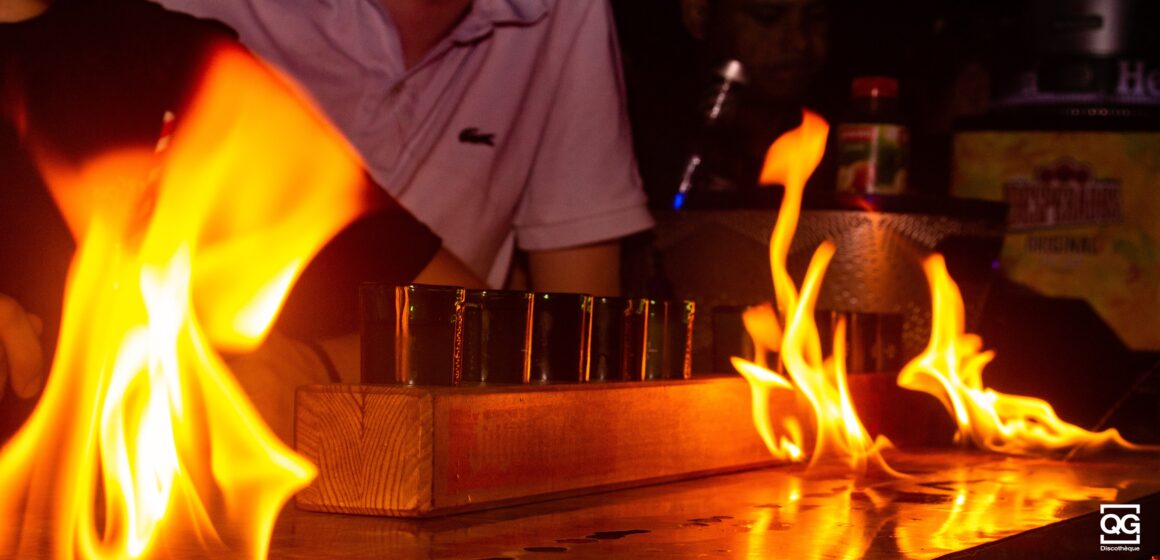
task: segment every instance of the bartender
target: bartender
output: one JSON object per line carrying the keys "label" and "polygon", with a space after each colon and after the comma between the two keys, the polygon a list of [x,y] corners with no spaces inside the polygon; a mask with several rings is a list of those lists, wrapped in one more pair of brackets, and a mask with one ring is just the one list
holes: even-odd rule
{"label": "bartender", "polygon": [[652,226],[633,156],[615,34],[607,0],[355,0],[340,2],[270,2],[262,0],[157,0],[173,9],[223,21],[238,31],[243,44],[302,83],[363,156],[374,179],[441,237],[447,249],[492,287],[523,286],[511,277],[513,256],[524,253],[531,287],[538,291],[562,291],[614,295],[619,291],[619,239]]}

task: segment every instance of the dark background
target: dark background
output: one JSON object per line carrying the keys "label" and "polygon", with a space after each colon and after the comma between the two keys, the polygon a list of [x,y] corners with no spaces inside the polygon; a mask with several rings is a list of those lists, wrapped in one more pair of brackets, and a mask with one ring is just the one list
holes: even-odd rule
{"label": "dark background", "polygon": [[[832,0],[828,3],[831,22],[829,55],[820,77],[813,85],[807,104],[833,123],[845,111],[852,77],[863,75],[887,75],[899,78],[901,103],[913,136],[912,187],[922,192],[946,193],[950,134],[947,100],[958,76],[967,65],[976,64],[999,73],[1031,64],[1025,18],[1026,7],[1017,1],[985,0]],[[698,43],[686,30],[681,20],[679,0],[613,0],[628,91],[628,101],[643,179],[654,205],[665,207],[678,180],[686,149],[681,139],[687,134],[698,97],[704,91],[710,62],[702,58]]]}

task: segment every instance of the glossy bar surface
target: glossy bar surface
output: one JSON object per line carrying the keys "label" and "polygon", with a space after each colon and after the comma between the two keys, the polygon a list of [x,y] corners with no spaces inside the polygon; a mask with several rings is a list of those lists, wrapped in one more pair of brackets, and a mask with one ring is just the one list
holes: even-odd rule
{"label": "glossy bar surface", "polygon": [[276,528],[270,558],[626,558],[937,558],[968,550],[962,557],[1001,557],[1002,547],[1024,551],[1017,557],[1099,557],[1099,505],[1107,503],[1145,503],[1144,552],[1160,552],[1156,537],[1160,530],[1160,458],[1139,454],[1080,462],[1006,457],[983,453],[943,450],[919,452],[893,452],[887,457],[896,468],[914,475],[914,479],[857,481],[836,477],[817,477],[794,465],[425,520],[406,520],[303,512],[288,506]]}

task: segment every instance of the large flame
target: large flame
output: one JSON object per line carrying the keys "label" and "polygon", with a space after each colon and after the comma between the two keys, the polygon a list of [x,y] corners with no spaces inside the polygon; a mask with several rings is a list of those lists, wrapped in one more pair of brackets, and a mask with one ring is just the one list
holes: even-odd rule
{"label": "large flame", "polygon": [[897,380],[899,386],[930,394],[939,399],[957,423],[956,442],[971,442],[979,448],[1004,453],[1028,455],[1070,451],[1093,452],[1108,448],[1143,450],[1149,449],[1129,443],[1113,428],[1098,433],[1085,430],[1060,419],[1050,404],[1040,399],[1003,393],[984,387],[982,380],[983,368],[995,357],[992,351],[981,352],[982,340],[976,335],[965,333],[963,301],[957,286],[947,271],[944,258],[937,253],[924,260],[923,265],[930,287],[932,302],[932,330],[928,348],[903,368]]}
{"label": "large flame", "polygon": [[292,282],[315,251],[361,210],[359,162],[347,145],[277,77],[237,48],[225,47],[216,54],[190,110],[176,129],[157,180],[143,181],[158,159],[151,153],[116,153],[73,170],[49,163],[45,176],[79,244],[70,274],[59,345],[47,387],[31,419],[0,453],[0,525],[24,530],[0,534],[0,554],[95,559],[125,559],[159,555],[192,543],[212,549],[223,547],[257,559],[266,555],[274,522],[287,498],[314,478],[316,468],[284,446],[263,423],[214,349],[247,350],[260,345]]}
{"label": "large flame", "polygon": [[[797,225],[805,184],[822,159],[829,126],[819,115],[805,110],[801,126],[779,137],[770,147],[761,176],[761,184],[783,184],[784,193],[770,244],[770,260],[777,312],[767,305],[750,309],[744,316],[746,327],[754,341],[758,363],[733,358],[734,367],[750,382],[754,421],[760,436],[775,457],[795,461],[803,459],[804,440],[799,415],[786,411],[771,412],[767,403],[772,390],[793,390],[803,397],[812,411],[815,439],[810,461],[810,468],[823,464],[862,474],[870,469],[896,476],[902,476],[888,466],[878,451],[890,443],[883,438],[872,440],[859,419],[848,390],[845,367],[845,324],[840,320],[835,328],[832,357],[824,358],[814,314],[816,301],[826,268],[836,249],[832,242],[821,243],[811,260],[799,295],[785,264]],[[780,360],[789,374],[790,380],[765,368],[765,352],[780,351]]]}

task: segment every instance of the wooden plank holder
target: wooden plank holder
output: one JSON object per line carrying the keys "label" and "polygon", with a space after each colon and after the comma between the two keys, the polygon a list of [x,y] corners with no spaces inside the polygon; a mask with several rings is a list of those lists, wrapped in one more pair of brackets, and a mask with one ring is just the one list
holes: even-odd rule
{"label": "wooden plank holder", "polygon": [[[303,387],[298,390],[295,438],[297,450],[319,467],[320,476],[297,496],[297,505],[305,510],[404,517],[422,517],[495,507],[754,468],[775,463],[752,426],[750,392],[744,379],[734,375],[693,380],[456,388],[358,385],[324,385]],[[794,407],[791,392],[775,392],[773,407]]]}

